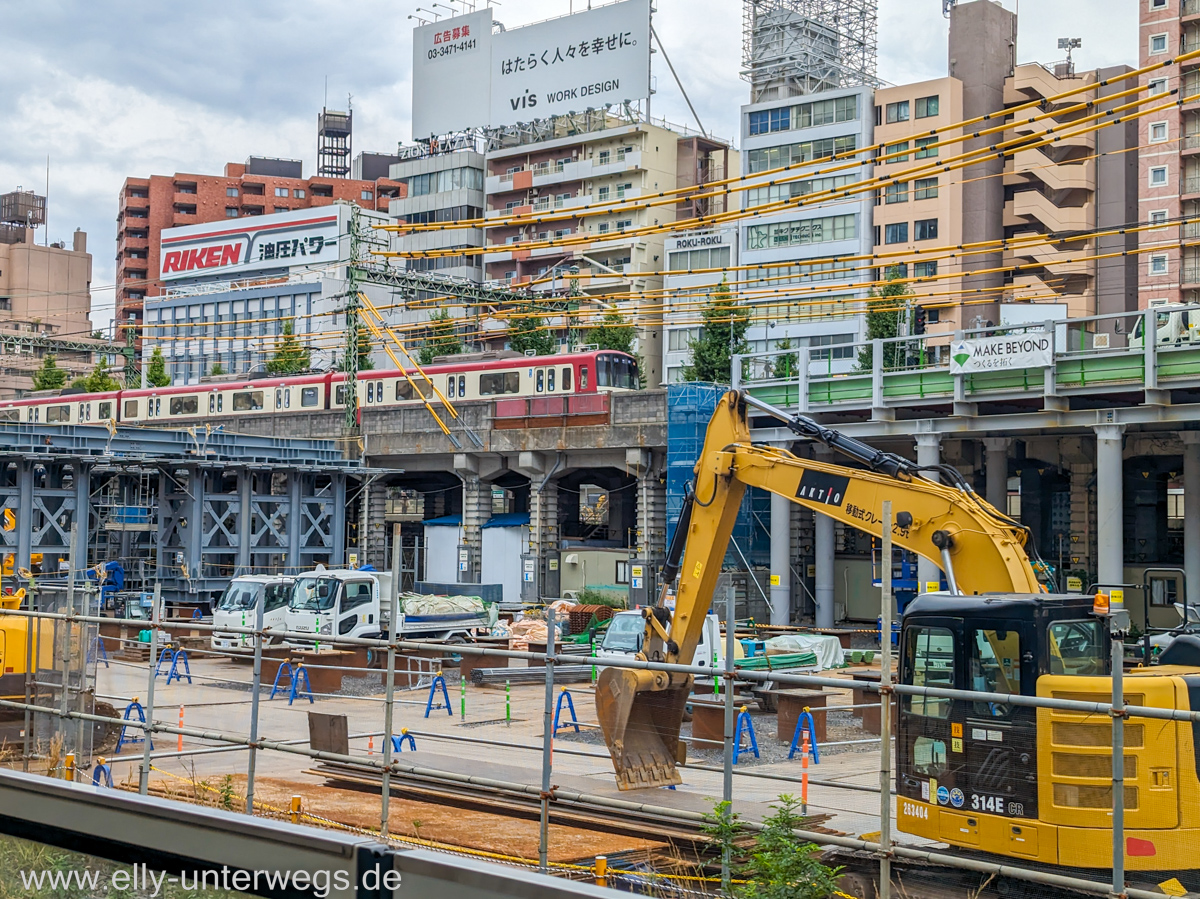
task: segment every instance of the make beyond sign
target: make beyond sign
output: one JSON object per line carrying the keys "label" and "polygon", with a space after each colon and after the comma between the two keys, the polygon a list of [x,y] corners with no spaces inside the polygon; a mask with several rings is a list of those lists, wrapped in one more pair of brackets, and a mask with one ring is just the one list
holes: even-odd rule
{"label": "make beyond sign", "polygon": [[167,229],[161,232],[160,276],[163,281],[198,278],[217,279],[245,277],[259,271],[301,267],[322,268],[339,261],[339,234],[343,233],[342,220],[346,214],[342,207],[326,207]]}
{"label": "make beyond sign", "polygon": [[1050,334],[1034,333],[956,341],[951,345],[951,374],[962,374],[1030,368],[1043,368],[1052,364],[1052,343]]}
{"label": "make beyond sign", "polygon": [[440,21],[414,29],[413,136],[428,136],[477,127],[497,127],[644,98],[649,95],[650,0],[625,0],[614,4],[528,26],[492,33],[492,9]]}

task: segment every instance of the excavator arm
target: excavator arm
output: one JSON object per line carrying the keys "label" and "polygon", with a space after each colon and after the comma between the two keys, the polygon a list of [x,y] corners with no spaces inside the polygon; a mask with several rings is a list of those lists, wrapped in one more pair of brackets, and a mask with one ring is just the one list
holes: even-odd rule
{"label": "excavator arm", "polygon": [[[693,483],[669,548],[658,606],[645,610],[647,626],[639,658],[676,664],[691,664],[747,485],[762,488],[877,537],[882,535],[881,502],[891,500],[894,513],[891,538],[898,545],[933,560],[946,569],[951,588],[963,593],[1039,593],[1040,587],[1024,548],[1027,531],[978,497],[961,479],[957,485],[931,481],[909,459],[881,452],[799,416],[790,416],[735,391],[724,395],[709,424]],[[678,738],[692,677],[664,672],[613,668],[603,669],[596,687],[597,710],[621,790],[681,783],[676,764],[684,761],[684,748]],[[747,403],[783,420],[797,434],[817,440],[869,467],[865,470],[802,459],[787,451],[750,443]],[[666,589],[679,576],[673,614],[666,606]]]}

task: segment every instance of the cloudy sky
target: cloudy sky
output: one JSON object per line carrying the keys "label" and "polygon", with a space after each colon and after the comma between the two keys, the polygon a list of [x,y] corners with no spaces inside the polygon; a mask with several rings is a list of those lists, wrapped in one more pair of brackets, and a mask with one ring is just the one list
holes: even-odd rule
{"label": "cloudy sky", "polygon": [[[179,172],[219,173],[225,161],[241,161],[251,154],[303,159],[308,176],[315,159],[315,123],[328,81],[329,106],[340,109],[351,93],[355,112],[354,149],[389,151],[410,138],[412,12],[426,0],[252,0],[198,0],[188,3],[150,3],[121,0],[0,0],[0,31],[6,46],[0,71],[0,192],[20,186],[43,191],[50,160],[49,239],[67,239],[77,226],[87,231],[94,258],[93,321],[106,327],[112,314],[117,196],[125,177]],[[737,0],[657,0],[656,28],[707,130],[732,138],[748,91],[740,77],[742,4]],[[1137,62],[1137,2],[1126,0],[1026,0],[1018,38],[1018,61],[1058,60],[1057,37],[1082,37],[1077,63],[1087,67]],[[889,82],[902,83],[945,75],[947,26],[939,0],[879,0],[879,75]],[[511,27],[582,9],[588,0],[504,0],[495,17]],[[666,66],[656,59],[654,114],[692,125],[690,113]],[[1003,5],[1020,13],[1020,0],[1003,0]]]}

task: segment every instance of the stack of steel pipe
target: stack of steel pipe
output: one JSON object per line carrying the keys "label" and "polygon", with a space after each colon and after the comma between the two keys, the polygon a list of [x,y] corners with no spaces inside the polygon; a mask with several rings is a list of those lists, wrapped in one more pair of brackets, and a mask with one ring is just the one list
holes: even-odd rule
{"label": "stack of steel pipe", "polygon": [[[545,666],[524,667],[474,668],[471,673],[471,682],[476,685],[509,683],[516,684],[544,683],[546,676]],[[554,683],[573,683],[588,682],[592,679],[593,665],[554,665]]]}

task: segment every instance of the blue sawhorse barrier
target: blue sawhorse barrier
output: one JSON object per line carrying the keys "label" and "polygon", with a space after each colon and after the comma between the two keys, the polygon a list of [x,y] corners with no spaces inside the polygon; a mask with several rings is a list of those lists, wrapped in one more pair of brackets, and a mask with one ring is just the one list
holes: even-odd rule
{"label": "blue sawhorse barrier", "polygon": [[738,715],[735,729],[733,749],[733,764],[737,764],[740,756],[743,730],[748,733],[750,741],[750,748],[753,752],[755,758],[760,758],[754,728],[747,708],[743,706]]}
{"label": "blue sawhorse barrier", "polygon": [[806,706],[798,719],[791,743],[788,758],[792,759],[801,746],[802,733],[807,730],[809,738],[809,753],[815,764],[819,764],[820,762],[813,718],[810,711]]}
{"label": "blue sawhorse barrier", "polygon": [[[193,683],[186,649],[179,648],[173,652],[171,664],[166,682],[168,686],[173,678],[176,682],[182,682],[182,677],[186,676],[190,685]],[[181,676],[178,665],[182,660],[183,668],[183,673]]]}
{"label": "blue sawhorse barrier", "polygon": [[[281,677],[286,673],[288,680],[288,704],[292,705],[296,698],[301,695],[306,695],[310,702],[314,703],[309,677],[305,668],[302,663],[297,663],[294,668],[290,660],[282,663],[278,670],[272,686],[272,690],[269,699],[273,699],[280,688],[279,683]],[[299,686],[302,679],[303,687]]]}
{"label": "blue sawhorse barrier", "polygon": [[106,668],[110,666],[109,659],[103,638],[97,634],[93,639],[89,648],[86,662],[90,665],[94,660],[98,665],[101,661]]}
{"label": "blue sawhorse barrier", "polygon": [[200,619],[204,618],[199,607],[198,607],[193,610],[192,617],[193,620]]}
{"label": "blue sawhorse barrier", "polygon": [[570,714],[570,721],[561,725],[563,727],[574,726],[576,734],[580,732],[580,729],[573,704],[573,700],[569,691],[564,688],[561,692],[557,701],[553,722],[553,733],[556,734],[560,728],[559,720],[565,698]]}
{"label": "blue sawhorse barrier", "polygon": [[[132,721],[134,713],[141,723],[145,724],[146,720],[143,707],[136,698],[126,706],[122,717],[123,721]],[[119,736],[115,751],[119,755],[124,744],[141,743],[147,738],[144,731],[140,731],[144,736],[126,736],[127,725],[123,725]],[[152,739],[149,747],[153,749]]]}
{"label": "blue sawhorse barrier", "polygon": [[401,752],[404,741],[407,741],[411,750],[416,752],[416,745],[413,736],[405,730],[399,736],[393,735],[391,738],[393,751],[398,753]]}
{"label": "blue sawhorse barrier", "polygon": [[[445,708],[450,716],[453,717],[453,710],[450,704],[446,684],[443,676],[439,674],[432,680],[424,718],[428,718],[433,708]],[[436,691],[439,685],[440,685],[444,699],[435,706],[434,701]]]}
{"label": "blue sawhorse barrier", "polygon": [[158,657],[155,661],[154,677],[156,678],[160,675],[163,662],[169,658],[173,659],[173,650],[169,645],[160,648]]}
{"label": "blue sawhorse barrier", "polygon": [[104,781],[103,785],[113,789],[113,784],[110,767],[102,760],[93,770],[92,781],[93,785],[100,786],[102,777]]}

